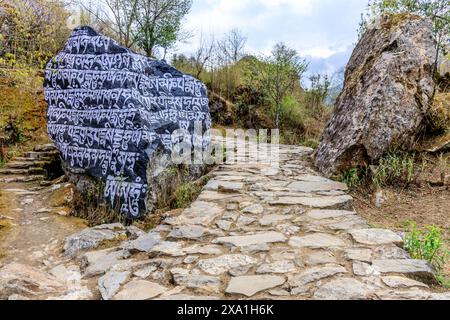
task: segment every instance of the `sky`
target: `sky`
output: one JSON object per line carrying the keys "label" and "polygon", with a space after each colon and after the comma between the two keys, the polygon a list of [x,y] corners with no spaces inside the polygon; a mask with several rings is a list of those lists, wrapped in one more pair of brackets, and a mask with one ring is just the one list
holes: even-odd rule
{"label": "sky", "polygon": [[192,8],[184,23],[185,29],[196,35],[188,43],[178,44],[178,52],[187,54],[192,52],[198,46],[200,33],[204,36],[213,33],[217,38],[234,28],[238,28],[248,38],[246,52],[253,54],[267,54],[276,43],[283,42],[292,48],[296,49],[299,55],[310,61],[309,73],[326,73],[331,75],[346,65],[357,40],[357,28],[361,18],[361,14],[367,6],[368,0],[194,0]]}

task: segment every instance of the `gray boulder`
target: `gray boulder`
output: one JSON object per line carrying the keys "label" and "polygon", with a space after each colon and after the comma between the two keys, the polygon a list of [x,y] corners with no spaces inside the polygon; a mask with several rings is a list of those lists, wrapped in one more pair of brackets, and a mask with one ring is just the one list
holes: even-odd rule
{"label": "gray boulder", "polygon": [[412,146],[424,123],[424,116],[429,106],[433,91],[433,66],[436,53],[436,48],[430,21],[408,14],[385,15],[366,32],[356,47],[347,66],[344,89],[336,101],[335,111],[324,132],[316,156],[315,164],[324,174],[331,176],[348,168],[377,161],[386,151],[396,147],[408,148]]}

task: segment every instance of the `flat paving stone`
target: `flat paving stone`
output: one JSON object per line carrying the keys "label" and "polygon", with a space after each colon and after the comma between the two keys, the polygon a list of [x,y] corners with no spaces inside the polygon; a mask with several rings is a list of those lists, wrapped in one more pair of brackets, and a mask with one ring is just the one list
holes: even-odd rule
{"label": "flat paving stone", "polygon": [[308,207],[318,208],[345,207],[349,207],[353,200],[351,196],[345,195],[346,196],[322,197],[304,197],[300,196],[296,197],[289,196],[279,197],[279,200],[270,201],[270,205],[302,205]]}
{"label": "flat paving stone", "polygon": [[312,210],[308,212],[307,211],[306,215],[311,218],[319,220],[326,219],[330,219],[337,218],[345,216],[349,216],[356,215],[356,212],[352,211],[340,210]]}
{"label": "flat paving stone", "polygon": [[314,298],[317,300],[359,300],[370,299],[374,294],[374,290],[371,286],[357,280],[353,278],[342,278],[340,279],[334,280],[323,285],[314,293]]}
{"label": "flat paving stone", "polygon": [[202,260],[198,261],[198,267],[208,274],[213,275],[220,275],[234,268],[243,267],[256,264],[258,260],[248,255],[236,254],[231,254],[229,255],[224,255],[214,258]]}
{"label": "flat paving stone", "polygon": [[167,288],[162,286],[157,283],[152,282],[144,280],[132,280],[124,286],[122,290],[118,294],[114,296],[113,300],[148,300],[158,296],[168,290]]}
{"label": "flat paving stone", "polygon": [[282,234],[277,232],[266,232],[268,233],[263,233],[252,235],[237,236],[225,237],[218,238],[213,241],[214,244],[222,244],[230,246],[240,247],[244,247],[252,245],[267,243],[277,243],[284,242],[288,239]]}
{"label": "flat paving stone", "polygon": [[356,242],[367,245],[379,245],[388,244],[392,243],[398,245],[403,245],[403,239],[397,234],[392,231],[383,229],[359,229],[357,230],[353,230],[349,232],[352,236]]}
{"label": "flat paving stone", "polygon": [[233,294],[244,295],[248,297],[251,297],[260,292],[266,290],[274,288],[283,285],[286,281],[284,277],[280,276],[264,275],[258,275],[254,276],[249,276],[235,277],[231,279],[225,292],[229,294]]}
{"label": "flat paving stone", "polygon": [[311,234],[301,237],[291,237],[289,243],[292,247],[296,247],[303,248],[301,247],[310,248],[325,248],[323,249],[338,247],[345,247],[346,243],[340,238],[336,236],[324,233],[315,233]]}
{"label": "flat paving stone", "polygon": [[346,184],[329,180],[330,181],[297,181],[293,182],[287,186],[287,188],[294,191],[307,193],[323,191],[345,191],[349,189]]}

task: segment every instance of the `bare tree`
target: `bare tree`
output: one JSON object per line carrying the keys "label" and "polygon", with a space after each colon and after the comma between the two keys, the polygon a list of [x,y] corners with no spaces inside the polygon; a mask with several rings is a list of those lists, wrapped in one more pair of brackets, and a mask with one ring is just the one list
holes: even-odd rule
{"label": "bare tree", "polygon": [[101,26],[107,28],[121,44],[129,48],[131,48],[136,43],[139,30],[137,28],[137,13],[139,2],[139,0],[99,0],[97,4],[93,5],[91,1],[85,0],[79,0],[78,3],[84,12],[89,13],[89,23],[93,22],[91,17],[100,22]]}
{"label": "bare tree", "polygon": [[244,55],[244,50],[247,40],[247,38],[243,35],[239,29],[233,29],[227,34],[226,34],[222,41],[220,41],[218,45],[227,60],[235,65]]}
{"label": "bare tree", "polygon": [[193,62],[193,66],[196,73],[195,75],[198,79],[202,73],[205,69],[207,63],[211,61],[213,53],[215,46],[215,42],[213,34],[209,40],[205,40],[202,33],[200,39],[199,46],[192,58]]}

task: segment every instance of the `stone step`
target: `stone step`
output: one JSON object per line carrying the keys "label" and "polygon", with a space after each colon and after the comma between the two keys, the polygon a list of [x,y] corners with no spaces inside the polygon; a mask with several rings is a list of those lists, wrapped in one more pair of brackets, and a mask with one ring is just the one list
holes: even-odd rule
{"label": "stone step", "polygon": [[43,161],[39,161],[33,160],[35,161],[15,161],[7,163],[3,168],[6,169],[22,169],[39,168],[43,168],[48,162]]}
{"label": "stone step", "polygon": [[0,175],[44,175],[47,173],[45,169],[36,167],[31,167],[33,168],[25,169],[16,169],[12,168],[10,169],[4,168],[6,169],[0,169]]}
{"label": "stone step", "polygon": [[30,175],[28,176],[12,176],[1,178],[0,179],[0,183],[23,183],[40,181],[44,181],[45,179],[46,178],[42,175]]}
{"label": "stone step", "polygon": [[59,152],[57,151],[41,152],[31,151],[25,153],[25,157],[31,159],[36,159],[51,158],[59,155]]}
{"label": "stone step", "polygon": [[48,162],[52,161],[52,157],[42,157],[38,159],[36,159],[28,157],[15,157],[10,160],[13,162],[33,162],[37,161]]}
{"label": "stone step", "polygon": [[57,150],[54,144],[44,144],[42,145],[38,145],[34,147],[34,151],[37,152],[46,152],[55,151]]}

